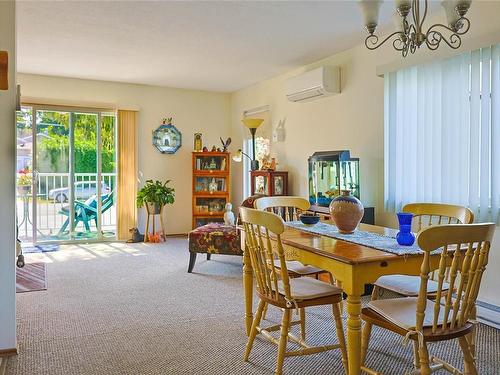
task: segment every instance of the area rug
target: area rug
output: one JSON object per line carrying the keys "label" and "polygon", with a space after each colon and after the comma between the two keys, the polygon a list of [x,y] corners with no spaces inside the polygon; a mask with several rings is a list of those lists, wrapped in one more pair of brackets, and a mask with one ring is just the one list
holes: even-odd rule
{"label": "area rug", "polygon": [[45,263],[30,263],[26,264],[23,268],[16,268],[16,292],[20,293],[45,290],[47,289],[46,276],[46,270]]}
{"label": "area rug", "polygon": [[59,245],[57,244],[43,244],[45,245],[28,246],[24,247],[23,245],[22,250],[24,254],[34,253],[51,252],[59,250]]}

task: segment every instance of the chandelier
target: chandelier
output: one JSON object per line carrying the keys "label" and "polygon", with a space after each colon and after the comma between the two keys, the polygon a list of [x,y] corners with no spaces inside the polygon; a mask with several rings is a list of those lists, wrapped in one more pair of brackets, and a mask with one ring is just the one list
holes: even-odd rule
{"label": "chandelier", "polygon": [[470,7],[471,0],[443,0],[441,4],[446,12],[447,24],[434,24],[424,31],[424,24],[428,10],[428,0],[395,0],[396,11],[394,17],[396,31],[380,41],[375,33],[378,23],[378,15],[382,0],[360,0],[364,17],[365,27],[369,34],[365,40],[366,47],[371,50],[377,49],[391,39],[393,47],[398,51],[402,52],[403,57],[407,56],[408,52],[413,53],[425,43],[430,50],[437,50],[442,41],[455,50],[461,46],[461,36],[467,33],[470,27],[470,21],[465,16]]}

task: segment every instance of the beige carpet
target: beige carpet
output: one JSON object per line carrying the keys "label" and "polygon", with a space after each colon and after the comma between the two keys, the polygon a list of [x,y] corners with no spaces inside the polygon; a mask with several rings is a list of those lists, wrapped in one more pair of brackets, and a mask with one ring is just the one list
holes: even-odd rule
{"label": "beige carpet", "polygon": [[[188,259],[186,239],[169,239],[167,244],[147,245],[104,244],[61,247],[61,251],[50,253],[29,255],[33,261],[46,261],[50,290],[17,295],[18,309],[19,355],[8,360],[7,374],[51,375],[106,374],[273,374],[276,348],[263,340],[256,340],[250,363],[243,363],[242,357],[246,339],[244,332],[241,269],[241,257],[213,256],[210,262],[200,256],[192,274],[186,274]],[[411,369],[411,346],[403,347],[399,336],[374,328],[367,364],[387,374],[402,374]],[[286,359],[284,371],[288,374],[342,374],[339,351],[333,351],[312,356]],[[500,373],[500,331],[481,325],[478,338],[478,363],[480,374],[494,375]],[[329,308],[308,308],[308,337],[313,342],[336,341]],[[451,342],[431,346],[431,353],[445,358],[460,366],[459,346]],[[277,312],[270,311],[270,318],[277,319]]]}

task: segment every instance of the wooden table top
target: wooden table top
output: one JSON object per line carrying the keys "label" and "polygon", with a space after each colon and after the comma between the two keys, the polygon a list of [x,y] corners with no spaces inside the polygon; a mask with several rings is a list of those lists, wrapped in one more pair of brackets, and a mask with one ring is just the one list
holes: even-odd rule
{"label": "wooden table top", "polygon": [[[384,261],[392,260],[405,257],[420,257],[423,255],[415,254],[402,256],[379,250],[365,246],[322,235],[315,234],[286,226],[285,231],[281,236],[283,244],[308,251],[349,264],[355,264]],[[358,228],[359,230],[386,235],[395,236],[398,231],[394,229],[361,223]]]}

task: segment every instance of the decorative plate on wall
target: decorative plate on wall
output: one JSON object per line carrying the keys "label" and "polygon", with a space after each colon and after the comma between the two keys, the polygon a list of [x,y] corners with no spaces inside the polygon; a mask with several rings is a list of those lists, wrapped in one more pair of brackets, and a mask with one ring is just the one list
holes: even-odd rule
{"label": "decorative plate on wall", "polygon": [[169,123],[160,125],[153,133],[153,145],[162,153],[173,154],[181,147],[182,143],[182,135],[176,127]]}

